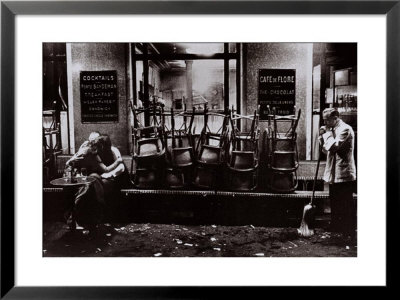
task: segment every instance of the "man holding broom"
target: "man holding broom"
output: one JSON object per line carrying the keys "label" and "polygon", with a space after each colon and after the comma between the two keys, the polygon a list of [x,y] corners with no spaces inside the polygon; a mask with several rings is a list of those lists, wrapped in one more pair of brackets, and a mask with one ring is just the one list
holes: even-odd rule
{"label": "man holding broom", "polygon": [[321,126],[319,140],[323,151],[327,156],[326,165],[324,175],[324,181],[329,182],[329,193],[331,209],[331,226],[330,230],[334,232],[341,232],[345,237],[356,238],[356,213],[355,204],[353,200],[353,194],[356,184],[356,170],[354,156],[354,148],[355,136],[352,127],[339,118],[339,112],[334,108],[328,108],[323,111],[323,118],[325,126]]}

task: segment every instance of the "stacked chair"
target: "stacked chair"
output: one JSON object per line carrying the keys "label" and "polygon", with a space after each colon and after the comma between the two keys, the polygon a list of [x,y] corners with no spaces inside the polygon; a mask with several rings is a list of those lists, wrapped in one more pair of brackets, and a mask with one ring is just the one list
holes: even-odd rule
{"label": "stacked chair", "polygon": [[[160,186],[163,178],[163,174],[165,158],[164,130],[163,117],[163,108],[154,101],[148,108],[137,108],[131,105],[134,121],[134,125],[132,129],[133,158],[131,168],[131,177],[135,186],[139,188],[155,188]],[[143,121],[145,118],[149,118],[149,125],[143,127]],[[135,162],[136,168],[132,167]]]}
{"label": "stacked chair", "polygon": [[47,110],[43,112],[43,143],[42,147],[43,153],[43,180],[46,185],[49,181],[58,176],[56,164],[57,156],[62,153],[61,146],[61,136],[60,125],[56,119],[56,110]]}
{"label": "stacked chair", "polygon": [[[227,164],[225,185],[228,190],[237,191],[251,191],[257,188],[259,157],[258,147],[259,135],[259,128],[258,124],[259,118],[256,110],[254,111],[254,115],[246,116],[235,114],[232,109],[230,118],[232,129],[229,144],[229,148],[227,152]],[[240,123],[241,128],[246,128],[250,124],[250,128],[246,131],[242,131],[238,128]]]}
{"label": "stacked chair", "polygon": [[[228,136],[229,114],[222,114],[208,111],[207,107],[204,108],[204,124],[195,148],[196,156],[196,166],[194,172],[193,184],[198,188],[211,189],[215,189],[221,186],[223,182],[222,177],[226,151],[228,140]],[[209,123],[209,119],[213,119],[213,126],[210,130]]]}
{"label": "stacked chair", "polygon": [[267,139],[268,161],[267,165],[268,169],[268,187],[272,192],[285,193],[295,192],[297,185],[297,171],[299,163],[297,145],[297,137],[296,130],[301,114],[301,110],[299,110],[297,116],[295,115],[276,116],[274,112],[268,115]]}
{"label": "stacked chair", "polygon": [[[191,116],[184,111],[177,114],[171,109],[170,114],[164,113],[164,128],[166,151],[165,185],[169,188],[175,189],[187,187],[191,184],[193,167],[195,160],[193,146],[192,128],[195,110],[194,108]],[[170,117],[170,128],[165,121],[165,117]],[[189,118],[189,126],[187,122]]]}

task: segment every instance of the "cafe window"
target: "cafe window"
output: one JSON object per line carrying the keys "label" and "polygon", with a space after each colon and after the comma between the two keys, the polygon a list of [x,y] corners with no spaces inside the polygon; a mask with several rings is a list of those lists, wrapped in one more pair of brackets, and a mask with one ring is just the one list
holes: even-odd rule
{"label": "cafe window", "polygon": [[43,117],[42,115],[44,138],[44,143],[46,154],[50,155],[53,153],[60,151],[67,154],[70,150],[69,129],[68,101],[67,74],[66,43],[43,43],[42,48],[43,59],[42,78],[43,88],[42,101]]}
{"label": "cafe window", "polygon": [[209,110],[222,112],[232,108],[240,112],[240,79],[240,69],[240,57],[239,44],[233,43],[134,43],[131,48],[135,49],[132,58],[133,71],[136,76],[136,81],[134,85],[134,104],[138,106],[145,106],[156,98],[164,102],[165,110],[173,109],[178,110],[190,110],[194,107],[202,111],[206,105]]}

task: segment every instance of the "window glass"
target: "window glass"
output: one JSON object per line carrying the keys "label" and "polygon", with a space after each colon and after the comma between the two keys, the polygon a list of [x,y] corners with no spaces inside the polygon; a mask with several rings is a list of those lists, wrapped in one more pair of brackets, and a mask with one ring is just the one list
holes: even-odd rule
{"label": "window glass", "polygon": [[[225,110],[224,103],[225,92],[224,89],[224,59],[202,59],[184,60],[184,58],[176,56],[181,59],[172,60],[173,54],[187,54],[210,55],[224,52],[224,43],[153,43],[153,50],[160,54],[160,58],[157,60],[149,61],[149,96],[151,101],[155,97],[163,103],[165,111],[170,111],[172,107],[176,111],[191,111],[193,107],[198,111],[202,111],[207,106],[210,111],[216,111],[221,112]],[[233,106],[236,110],[236,60],[232,58],[229,62],[229,108]],[[138,99],[142,98],[143,88],[143,64],[138,61],[137,68],[137,87],[139,96]],[[203,116],[201,115],[196,117],[194,124],[195,130],[198,134],[203,127]],[[209,118],[209,125],[216,128],[219,122],[213,118]],[[231,53],[236,51],[236,43],[229,43],[229,50]]]}
{"label": "window glass", "polygon": [[237,102],[236,104],[237,98],[236,76],[236,60],[230,60],[229,63],[229,108],[232,108],[232,106],[236,112],[237,110]]}
{"label": "window glass", "polygon": [[224,53],[224,43],[153,43],[154,46],[160,54],[194,54],[211,55],[217,53]]}
{"label": "window glass", "polygon": [[[160,85],[159,89],[164,104],[167,111],[172,107],[177,111],[185,109],[191,111],[193,107],[198,111],[203,111],[206,105],[210,110],[221,111],[224,109],[224,60],[204,60],[184,61],[178,60],[176,61],[167,61],[169,68],[163,68],[160,73]],[[203,127],[203,116],[196,117],[193,126],[198,134]],[[233,101],[236,102],[236,92],[235,79],[231,84]],[[219,121],[210,118],[210,126],[214,127],[218,126]],[[233,74],[231,78],[236,78]]]}
{"label": "window glass", "polygon": [[236,52],[236,47],[237,43],[229,43],[229,53],[236,53],[237,51]]}
{"label": "window glass", "polygon": [[193,78],[192,84],[193,106],[203,109],[206,102],[208,107],[211,110],[224,110],[224,64],[223,60],[198,60],[193,62],[192,78]]}
{"label": "window glass", "polygon": [[224,51],[224,44],[222,43],[189,43],[187,44],[183,44],[185,48],[186,53],[199,54],[207,55],[208,54],[223,53]]}

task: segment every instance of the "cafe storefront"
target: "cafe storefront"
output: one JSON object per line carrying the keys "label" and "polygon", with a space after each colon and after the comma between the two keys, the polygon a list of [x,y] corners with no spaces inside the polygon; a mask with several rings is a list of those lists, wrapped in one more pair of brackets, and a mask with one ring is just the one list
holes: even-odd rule
{"label": "cafe storefront", "polygon": [[[301,198],[295,206],[296,210],[310,197],[318,153],[318,137],[322,110],[329,107],[336,107],[347,123],[357,130],[357,45],[352,43],[43,43],[43,141],[44,187],[50,189],[49,181],[62,175],[66,160],[74,154],[93,131],[108,133],[113,145],[119,149],[130,174],[131,185],[121,192],[124,196],[139,199],[151,194],[156,196],[147,201],[147,211],[165,210],[166,204],[160,204],[160,196],[169,203],[176,200],[173,210],[183,209],[188,217],[196,215],[199,220],[214,209],[216,219],[240,220],[240,217],[224,216],[218,212],[218,207],[228,207],[224,197],[239,197],[239,205],[249,206],[248,196],[256,199],[254,207],[263,207],[266,198],[283,203],[289,199]],[[320,190],[321,212],[327,209],[327,194],[322,179],[324,160],[323,156],[316,189]],[[196,208],[194,199],[185,203],[182,199],[199,197],[210,199],[207,208],[201,206]],[[275,216],[276,220],[289,210],[285,208]],[[254,218],[262,219],[263,208]],[[152,128],[152,133],[146,133],[146,128]],[[234,215],[234,208],[227,209]],[[177,216],[172,212],[170,220]]]}

